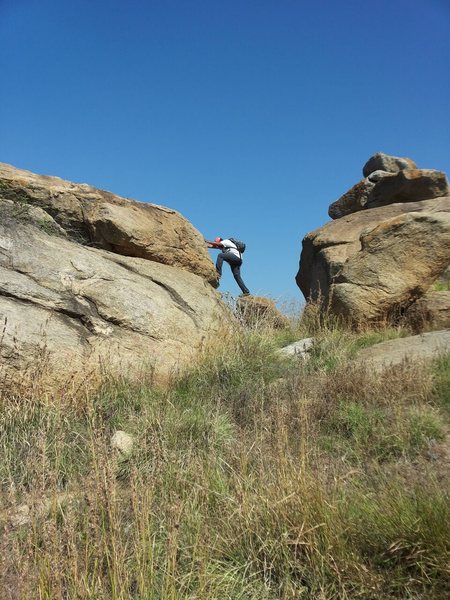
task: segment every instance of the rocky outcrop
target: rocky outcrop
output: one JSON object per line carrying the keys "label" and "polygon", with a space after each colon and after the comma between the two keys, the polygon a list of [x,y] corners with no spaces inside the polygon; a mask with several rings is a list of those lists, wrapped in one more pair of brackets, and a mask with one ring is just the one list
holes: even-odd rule
{"label": "rocky outcrop", "polygon": [[56,177],[44,176],[18,169],[0,162],[0,198],[12,200],[19,207],[26,205],[40,209],[65,231],[68,237],[82,244],[107,250],[122,255],[142,258],[170,266],[174,266],[199,275],[216,288],[218,284],[217,275],[201,235],[190,223],[176,211],[162,206],[127,199],[85,184],[76,184]]}
{"label": "rocky outcrop", "polygon": [[[0,192],[0,373],[2,378],[15,377],[18,372],[28,368],[45,367],[56,377],[98,369],[132,376],[146,369],[154,372],[158,380],[162,381],[191,361],[208,337],[219,332],[230,319],[230,312],[223,304],[218,293],[200,276],[177,264],[176,257],[183,257],[175,248],[169,249],[167,262],[120,254],[116,245],[113,251],[78,243],[65,208],[59,213],[55,205],[51,209],[43,202],[41,207],[12,193],[9,186],[7,192],[8,199],[2,199],[4,188]],[[160,228],[174,223],[171,218],[179,220],[181,231],[191,231],[193,240],[200,235],[188,224],[181,225],[181,216],[157,207],[150,213],[158,216]],[[127,208],[134,220],[136,212],[144,219],[146,209],[121,200],[116,203],[115,196],[105,209],[106,213],[118,207],[127,223]],[[73,200],[74,213],[89,201]],[[177,232],[170,232],[162,239],[175,241]],[[29,192],[45,196],[43,188]],[[104,210],[99,199],[99,215]],[[45,197],[51,203],[51,194]]]}
{"label": "rocky outcrop", "polygon": [[380,155],[380,162],[370,159],[365,168],[367,172],[377,167],[397,169],[396,173],[376,170],[344,196],[341,203],[333,203],[337,218],[305,236],[296,281],[308,301],[320,300],[323,306],[355,322],[383,319],[390,315],[403,313],[430,288],[434,281],[441,276],[450,263],[449,223],[450,195],[435,197],[449,188],[444,174],[437,171],[413,169],[411,160]]}

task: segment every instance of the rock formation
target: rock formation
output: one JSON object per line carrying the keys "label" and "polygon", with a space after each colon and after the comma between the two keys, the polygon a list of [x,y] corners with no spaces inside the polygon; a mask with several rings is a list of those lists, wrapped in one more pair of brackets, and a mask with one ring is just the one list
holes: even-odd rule
{"label": "rock formation", "polygon": [[123,374],[137,373],[145,366],[153,369],[159,378],[163,379],[189,361],[207,338],[218,331],[229,318],[229,313],[208,281],[215,282],[214,268],[205,248],[201,235],[178,213],[165,208],[126,200],[105,192],[2,166],[0,184],[0,370],[2,376],[14,375],[17,371],[45,359],[52,372],[64,374],[102,366],[105,370]]}
{"label": "rock formation", "polygon": [[[379,154],[369,159],[364,168],[366,174],[371,168],[389,168],[396,173],[376,170],[329,208],[335,219],[305,236],[296,281],[306,298],[313,301],[321,300],[323,306],[353,322],[377,321],[398,314],[402,314],[429,290],[435,280],[443,274],[450,263],[450,196],[446,176],[438,171],[416,169],[411,160]],[[443,322],[442,313],[438,322]]]}

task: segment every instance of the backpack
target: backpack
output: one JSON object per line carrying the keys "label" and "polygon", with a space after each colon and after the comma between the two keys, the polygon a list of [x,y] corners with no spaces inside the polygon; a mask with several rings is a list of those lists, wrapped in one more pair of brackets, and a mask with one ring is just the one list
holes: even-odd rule
{"label": "backpack", "polygon": [[234,238],[230,237],[231,238],[227,238],[233,243],[234,243],[237,249],[241,254],[245,252],[246,246],[247,245],[243,242]]}

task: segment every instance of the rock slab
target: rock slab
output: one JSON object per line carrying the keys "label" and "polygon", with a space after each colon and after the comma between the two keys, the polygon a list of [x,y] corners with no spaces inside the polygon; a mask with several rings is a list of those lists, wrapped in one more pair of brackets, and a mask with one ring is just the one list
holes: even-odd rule
{"label": "rock slab", "polygon": [[308,359],[309,355],[314,345],[314,338],[306,338],[299,340],[279,349],[278,352],[285,355],[299,357],[297,358]]}
{"label": "rock slab", "polygon": [[360,351],[355,361],[358,364],[364,364],[377,371],[381,371],[386,368],[401,364],[407,361],[423,361],[432,360],[442,354],[450,352],[450,329],[430,332],[424,334],[386,341],[364,349]]}

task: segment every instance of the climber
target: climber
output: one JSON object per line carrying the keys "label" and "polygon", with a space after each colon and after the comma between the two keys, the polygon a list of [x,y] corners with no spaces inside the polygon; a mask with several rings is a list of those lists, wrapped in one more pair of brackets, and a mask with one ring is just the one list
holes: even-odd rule
{"label": "climber", "polygon": [[219,278],[222,276],[222,267],[223,261],[227,262],[230,266],[234,278],[242,292],[242,295],[249,295],[250,293],[243,281],[240,274],[240,268],[242,264],[242,254],[245,250],[245,244],[233,238],[224,239],[217,237],[212,241],[205,240],[208,247],[211,248],[222,250],[217,257],[216,268]]}

